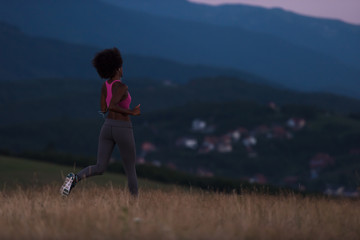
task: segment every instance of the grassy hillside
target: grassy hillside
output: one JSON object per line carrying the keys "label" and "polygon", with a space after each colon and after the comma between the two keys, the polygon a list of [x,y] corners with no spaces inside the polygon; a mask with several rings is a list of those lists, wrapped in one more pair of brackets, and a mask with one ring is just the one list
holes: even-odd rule
{"label": "grassy hillside", "polygon": [[[94,159],[89,160],[84,158],[56,153],[42,152],[23,153],[24,158],[4,156],[0,155],[0,165],[2,168],[0,182],[4,190],[12,190],[17,187],[39,187],[50,184],[56,188],[60,187],[65,177],[68,172],[78,172],[81,168],[95,163]],[[211,178],[198,176],[180,171],[164,167],[154,166],[150,164],[137,164],[136,169],[139,180],[139,186],[140,190],[155,189],[167,190],[175,188],[181,189],[199,191],[203,190],[211,192],[236,193],[240,194],[252,192],[274,195],[292,195],[296,194],[303,195],[310,194],[320,196],[322,193],[312,192],[300,192],[295,189],[287,188],[282,188],[266,184],[248,183],[250,182],[218,177]],[[99,185],[127,187],[127,183],[122,164],[118,162],[109,164],[105,175],[90,178],[80,182],[75,189]],[[76,168],[65,167],[65,166],[80,166]]]}
{"label": "grassy hillside", "polygon": [[[5,190],[9,190],[19,185],[25,187],[40,187],[46,185],[53,185],[57,193],[58,189],[59,190],[67,173],[71,172],[75,172],[81,169],[68,166],[36,161],[27,159],[4,156],[0,155],[0,189]],[[95,177],[88,179],[76,186],[76,188],[80,188],[98,185],[98,186],[102,186],[110,184],[115,187],[126,188],[126,177],[121,174],[105,173],[104,175]],[[161,183],[143,179],[139,179],[139,188],[146,189],[170,189],[172,186]]]}
{"label": "grassy hillside", "polygon": [[0,239],[7,239],[182,239],[206,239],[210,240],[227,239],[258,239],[263,240],[274,239],[278,240],[293,239],[315,239],[320,240],[337,239],[352,240],[360,238],[360,209],[359,200],[318,198],[295,196],[270,196],[262,194],[246,194],[240,195],[190,191],[175,189],[166,192],[158,190],[148,189],[141,191],[138,200],[130,198],[129,194],[121,188],[113,187],[93,187],[74,192],[66,199],[61,198],[49,185],[40,188],[20,189],[10,192],[0,191],[1,212],[0,217]]}

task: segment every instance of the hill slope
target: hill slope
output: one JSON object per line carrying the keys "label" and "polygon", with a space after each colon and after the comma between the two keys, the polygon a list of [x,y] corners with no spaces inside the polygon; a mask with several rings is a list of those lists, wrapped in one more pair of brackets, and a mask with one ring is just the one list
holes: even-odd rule
{"label": "hill slope", "polygon": [[[215,175],[253,179],[260,181],[257,175],[264,175],[271,184],[288,184],[287,177],[296,177],[296,184],[303,184],[309,189],[325,190],[327,185],[343,186],[355,189],[359,182],[358,171],[360,171],[359,157],[360,145],[360,120],[322,111],[310,106],[288,105],[273,110],[267,106],[261,105],[252,102],[236,101],[227,103],[214,103],[210,104],[194,103],[182,107],[150,113],[145,117],[135,119],[134,124],[136,128],[136,138],[140,143],[151,142],[156,146],[156,151],[145,154],[145,160],[150,162],[157,161],[166,164],[170,163],[181,169],[200,173],[210,171]],[[204,121],[209,128],[202,130],[196,130],[193,122],[197,119]],[[305,124],[298,128],[291,127],[289,120],[293,118],[303,120]],[[247,142],[250,136],[255,138],[255,144]],[[240,135],[238,140],[234,134],[237,130]],[[315,166],[319,160],[322,164]],[[195,146],[189,143],[196,141]]]}
{"label": "hill slope", "polygon": [[[98,79],[98,75],[91,65],[91,59],[100,49],[84,45],[72,44],[52,39],[40,37],[34,37],[24,33],[15,26],[0,22],[0,50],[2,54],[0,56],[0,80],[19,80],[39,78],[67,78]],[[270,82],[262,78],[238,70],[200,65],[192,65],[182,64],[174,61],[158,58],[133,55],[124,55],[124,72],[126,78],[149,78],[161,81],[170,81],[178,83],[184,83],[194,78],[201,77],[209,77],[221,75],[242,77],[250,81],[270,84]]]}
{"label": "hill slope", "polygon": [[[125,79],[133,97],[132,106],[141,103],[143,115],[155,110],[174,108],[188,103],[205,102],[218,102],[222,103],[237,100],[244,100],[256,102],[262,104],[266,104],[272,101],[279,105],[291,104],[312,105],[330,111],[345,113],[358,113],[360,109],[360,100],[324,93],[302,93],[251,82],[238,78],[219,77],[215,78],[204,78],[193,80],[185,84],[167,86],[157,81],[146,79]],[[95,121],[100,120],[98,115],[101,81],[95,81],[75,79],[43,79],[34,80],[7,82],[0,82],[0,110],[5,113],[2,117],[1,125],[29,123],[57,119],[90,118]]]}
{"label": "hill slope", "polygon": [[360,70],[347,65],[335,58],[314,50],[294,44],[279,37],[268,34],[253,32],[239,27],[227,26],[219,26],[206,23],[155,16],[114,6],[97,0],[83,1],[84,0],[72,1],[68,0],[52,2],[42,0],[32,3],[22,0],[14,1],[1,1],[3,7],[0,11],[1,20],[17,25],[27,33],[60,39],[66,41],[103,47],[116,46],[121,46],[125,53],[133,53],[164,58],[192,64],[201,64],[235,68],[251,72],[286,86],[303,90],[324,90],[352,96],[360,97],[354,89],[358,87],[358,78],[360,74]]}
{"label": "hill slope", "polygon": [[[357,177],[356,173],[360,168],[358,161],[360,128],[359,120],[353,118],[325,112],[309,106],[287,105],[277,110],[273,110],[267,106],[245,101],[236,101],[225,103],[194,103],[179,107],[148,113],[133,119],[138,157],[144,157],[147,163],[160,164],[192,173],[203,174],[209,171],[216,176],[251,179],[258,174],[264,175],[270,184],[286,184],[285,179],[290,176],[296,176],[296,183],[304,184],[308,189],[325,190],[326,184],[340,184],[352,188],[356,185]],[[99,119],[89,118],[77,118],[73,117],[18,124],[10,124],[0,128],[0,144],[3,149],[7,149],[13,152],[64,152],[95,156],[97,147],[99,130],[103,121]],[[320,154],[335,159],[315,169],[318,176],[312,178],[310,164],[312,158]],[[206,122],[212,129],[204,131],[196,131],[191,127],[195,118]],[[291,118],[303,119],[305,124],[298,129],[291,127],[288,122]],[[157,151],[148,152],[142,146],[147,142],[154,144]],[[248,146],[243,142],[249,135],[256,138],[255,144]],[[183,145],[187,138],[197,142],[194,147]],[[237,130],[241,131],[240,139],[233,139],[232,135],[227,135]],[[213,148],[208,151],[200,150],[207,146],[206,141],[214,144]],[[226,148],[222,151],[219,144],[223,144]],[[119,158],[117,150],[114,157]]]}
{"label": "hill slope", "polygon": [[64,77],[75,77],[88,78],[96,75],[90,64],[90,59],[94,56],[95,48],[66,43],[61,41],[45,38],[34,37],[27,35],[22,32],[15,26],[0,22],[0,49],[1,53],[0,60],[0,80],[8,80],[25,79],[43,77],[55,77],[59,78]]}
{"label": "hill slope", "polygon": [[294,44],[315,50],[339,59],[344,62],[353,66],[360,67],[360,48],[358,43],[360,42],[360,26],[345,23],[340,21],[327,19],[304,16],[276,8],[270,9],[239,4],[226,4],[218,6],[211,6],[192,3],[185,0],[173,0],[169,1],[155,0],[102,0],[115,5],[160,16],[171,17],[186,20],[202,22],[222,26],[231,26],[238,27],[252,31],[269,34],[280,37]]}
{"label": "hill slope", "polygon": [[[59,189],[63,181],[65,175],[69,172],[73,172],[76,170],[72,167],[66,166],[43,162],[20,158],[4,156],[0,155],[0,187],[3,188],[16,187],[17,184],[28,187],[31,186],[41,186],[49,184],[57,184]],[[76,187],[82,188],[80,187],[90,184],[95,184],[99,185],[112,184],[115,186],[119,186],[124,187],[126,184],[126,176],[121,174],[107,173],[99,178],[95,177],[91,179],[86,180],[86,184],[80,184]],[[148,189],[169,189],[172,187],[161,183],[144,179],[139,179],[139,186]]]}

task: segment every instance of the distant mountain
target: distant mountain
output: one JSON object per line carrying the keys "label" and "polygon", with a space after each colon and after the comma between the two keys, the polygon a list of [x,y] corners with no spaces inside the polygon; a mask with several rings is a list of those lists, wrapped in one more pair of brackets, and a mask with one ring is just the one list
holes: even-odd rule
{"label": "distant mountain", "polygon": [[25,79],[43,77],[77,77],[88,78],[95,75],[95,71],[91,69],[90,60],[94,52],[94,48],[67,43],[52,39],[29,36],[24,34],[16,27],[0,22],[0,49],[1,53],[0,58],[0,80],[8,80]]}
{"label": "distant mountain", "polygon": [[126,53],[154,56],[178,61],[189,64],[199,64],[235,68],[251,72],[282,85],[296,89],[310,91],[317,90],[328,91],[351,96],[360,97],[359,93],[356,89],[360,87],[359,79],[360,71],[336,58],[322,52],[292,43],[285,39],[271,34],[260,33],[247,30],[238,26],[221,26],[203,22],[186,20],[154,15],[119,7],[97,0],[75,0],[52,1],[40,0],[33,2],[22,0],[7,1],[1,0],[0,19],[16,25],[29,34],[54,38],[76,43],[104,47],[118,46]]}
{"label": "distant mountain", "polygon": [[192,3],[185,0],[170,0],[166,1],[160,0],[102,0],[106,2],[129,9],[148,13],[159,16],[169,17],[186,20],[202,22],[222,26],[227,26],[238,27],[252,31],[268,34],[279,37],[294,44],[318,51],[330,56],[337,58],[347,64],[360,68],[360,25],[354,25],[335,20],[304,16],[277,8],[270,9],[240,4],[226,4],[218,6],[212,6],[201,4]]}
{"label": "distant mountain", "polygon": [[[27,35],[14,26],[0,21],[0,80],[19,80],[39,78],[69,78],[92,79],[98,79],[97,73],[91,65],[91,60],[95,54],[100,49],[83,45],[66,43],[62,41],[41,37],[35,37]],[[237,70],[200,65],[188,65],[165,59],[132,55],[124,55],[124,70],[126,78],[147,78],[160,81],[169,81],[175,83],[184,83],[194,78],[203,77],[220,76],[233,76],[240,77],[249,81],[271,84],[271,82],[259,77]]]}

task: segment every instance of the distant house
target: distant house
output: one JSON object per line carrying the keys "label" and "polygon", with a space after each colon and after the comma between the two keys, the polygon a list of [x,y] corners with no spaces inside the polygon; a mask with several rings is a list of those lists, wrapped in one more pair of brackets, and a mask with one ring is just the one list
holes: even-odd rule
{"label": "distant house", "polygon": [[193,138],[186,137],[182,137],[176,140],[176,146],[181,147],[183,147],[191,149],[196,149],[198,147],[198,143],[197,139]]}
{"label": "distant house", "polygon": [[257,141],[257,139],[253,136],[248,136],[244,138],[242,142],[245,147],[250,147],[256,145]]}
{"label": "distant house", "polygon": [[299,130],[303,128],[306,124],[306,123],[305,119],[301,118],[290,118],[287,122],[287,126],[292,129],[295,130]]}
{"label": "distant house", "polygon": [[218,145],[219,139],[217,137],[211,136],[206,136],[198,152],[204,154],[208,153],[214,150],[215,150],[217,143]]}
{"label": "distant house", "polygon": [[239,130],[235,130],[229,133],[229,134],[234,142],[238,142],[240,140],[241,136],[241,132]]}
{"label": "distant house", "polygon": [[192,123],[192,130],[195,131],[204,131],[206,129],[207,125],[208,124],[204,121],[199,119],[194,119]]}
{"label": "distant house", "polygon": [[213,133],[215,131],[216,127],[215,125],[209,125],[204,121],[200,119],[194,119],[192,123],[192,131],[196,132],[207,133]]}
{"label": "distant house", "polygon": [[252,147],[256,145],[257,141],[255,137],[251,135],[248,136],[244,138],[243,138],[242,142],[246,149],[248,153],[248,157],[250,158],[254,158],[257,157],[257,153],[254,151]]}
{"label": "distant house", "polygon": [[221,153],[225,153],[232,152],[232,138],[231,134],[226,134],[220,137],[210,136],[206,136],[203,141],[203,142],[198,151],[198,153],[205,154],[210,152],[216,150]]}

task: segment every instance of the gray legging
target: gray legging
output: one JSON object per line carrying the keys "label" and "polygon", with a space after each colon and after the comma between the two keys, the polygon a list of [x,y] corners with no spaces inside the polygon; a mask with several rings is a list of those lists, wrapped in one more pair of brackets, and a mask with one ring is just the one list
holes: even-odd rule
{"label": "gray legging", "polygon": [[131,194],[137,196],[138,192],[138,186],[135,165],[136,152],[132,126],[131,122],[119,120],[106,119],[102,127],[99,138],[98,151],[97,161],[96,165],[89,166],[83,169],[77,173],[78,181],[84,178],[90,177],[95,175],[99,175],[103,174],[106,169],[112,154],[116,142],[117,146],[118,145],[122,159],[124,169],[127,176],[129,190]]}

